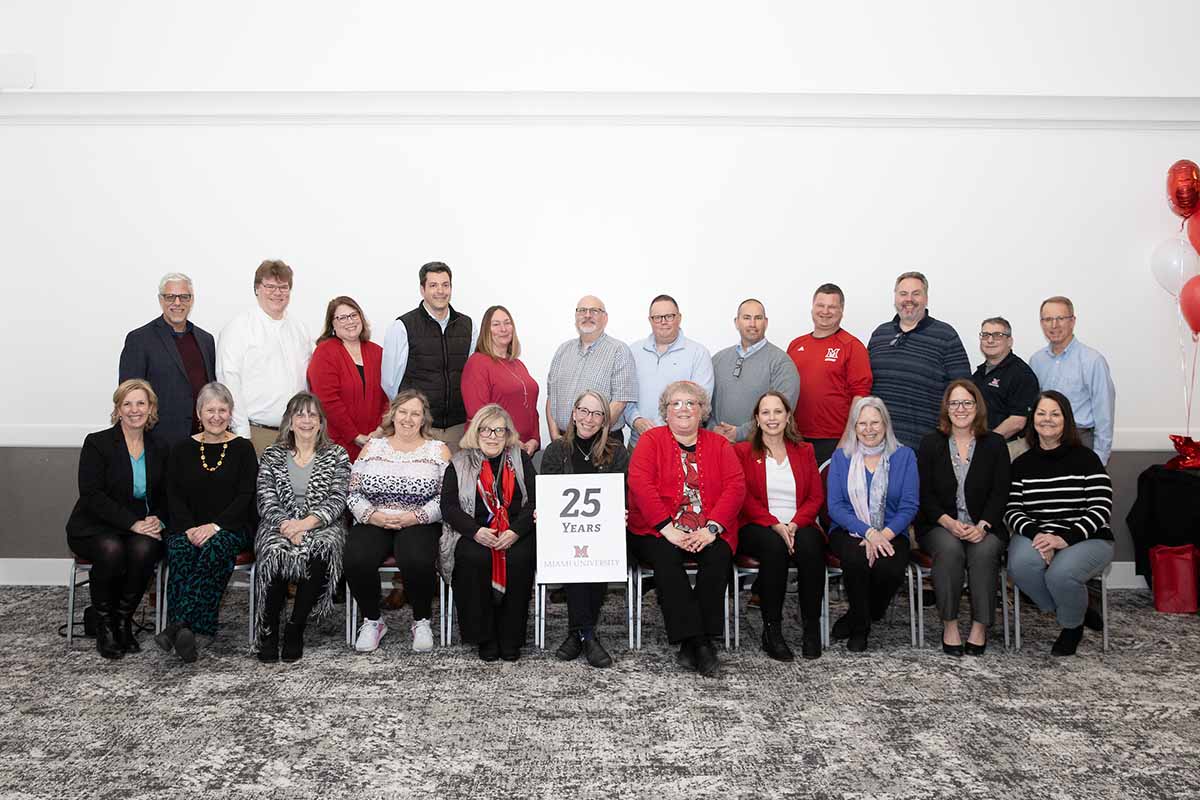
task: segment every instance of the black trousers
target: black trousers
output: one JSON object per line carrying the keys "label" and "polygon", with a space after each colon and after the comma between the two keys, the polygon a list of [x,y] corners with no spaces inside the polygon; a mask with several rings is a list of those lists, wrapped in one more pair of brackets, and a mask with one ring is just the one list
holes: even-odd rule
{"label": "black trousers", "polygon": [[[654,570],[657,595],[662,612],[669,642],[675,644],[697,636],[720,637],[724,631],[724,597],[731,575],[732,552],[724,540],[719,539],[698,553],[689,553],[675,546],[665,538],[646,535],[630,535],[629,540],[638,560],[647,564]],[[690,584],[685,565],[694,561],[698,568],[695,588]]]}
{"label": "black trousers", "polygon": [[806,439],[814,447],[814,454],[818,467],[830,459],[837,446],[839,439],[834,438],[828,439]]}
{"label": "black trousers", "polygon": [[158,562],[164,557],[165,549],[161,540],[107,526],[90,536],[68,538],[69,548],[79,557],[92,562],[89,583],[91,601],[99,612],[113,613],[119,600],[132,612],[139,605]]}
{"label": "black trousers", "polygon": [[349,532],[343,556],[343,568],[353,596],[362,610],[365,618],[375,620],[380,619],[380,578],[378,569],[389,555],[393,556],[400,571],[415,620],[431,618],[433,597],[436,591],[437,579],[436,567],[441,523],[431,523],[413,526],[399,530],[391,530],[368,524],[355,524]]}
{"label": "black trousers", "polygon": [[751,524],[739,529],[738,552],[758,559],[760,566],[755,586],[760,598],[760,610],[765,623],[781,623],[788,571],[793,563],[798,570],[799,599],[800,609],[805,631],[815,635],[819,633],[820,608],[823,595],[825,566],[824,557],[825,540],[820,531],[812,527],[796,529],[794,543],[794,555],[789,555],[784,540],[772,528]]}
{"label": "black trousers", "polygon": [[[324,561],[310,556],[307,561],[308,575],[296,584],[296,589],[290,621],[301,626],[306,623],[328,579],[328,564]],[[269,626],[277,625],[285,602],[289,580],[279,576],[267,587],[264,612],[265,624]]]}
{"label": "black trousers", "polygon": [[830,534],[830,543],[833,551],[840,558],[843,572],[843,582],[848,596],[850,628],[852,634],[869,632],[871,622],[882,619],[896,592],[903,581],[909,560],[909,543],[907,537],[898,534],[891,542],[896,553],[892,556],[877,559],[872,567],[868,567],[865,547],[861,545],[862,539],[849,535],[845,530],[837,529]]}
{"label": "black trousers", "polygon": [[989,534],[977,543],[964,542],[939,525],[920,536],[921,549],[933,556],[932,577],[937,604],[943,621],[958,620],[960,602],[965,571],[969,587],[972,621],[990,627],[994,620],[1000,561],[1005,545],[997,536]]}
{"label": "black trousers", "polygon": [[470,643],[497,642],[503,650],[520,648],[526,641],[528,615],[536,563],[535,536],[526,534],[507,550],[507,588],[499,602],[495,601],[491,584],[492,550],[476,542],[473,537],[463,535],[456,546],[453,585],[462,639]]}
{"label": "black trousers", "polygon": [[600,582],[595,583],[577,583],[564,585],[568,609],[568,621],[570,631],[577,632],[587,629],[593,629],[597,625],[600,612],[607,590],[607,584]]}

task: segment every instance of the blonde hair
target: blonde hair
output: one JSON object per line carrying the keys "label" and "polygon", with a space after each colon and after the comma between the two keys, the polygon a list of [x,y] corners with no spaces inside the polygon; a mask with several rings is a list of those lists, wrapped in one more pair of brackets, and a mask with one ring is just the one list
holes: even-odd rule
{"label": "blonde hair", "polygon": [[397,409],[402,405],[414,399],[420,400],[423,411],[423,417],[419,432],[423,439],[431,439],[432,423],[432,416],[428,400],[424,393],[410,388],[397,393],[382,416],[380,427],[384,437],[389,437],[395,434],[394,416]]}
{"label": "blonde hair", "polygon": [[520,445],[521,441],[512,419],[508,413],[502,406],[493,403],[483,406],[473,417],[470,424],[459,443],[460,448],[481,450],[479,430],[484,424],[498,419],[505,425],[507,432],[504,442],[505,449]]}
{"label": "blonde hair", "polygon": [[673,394],[680,393],[688,394],[700,404],[700,419],[701,425],[708,420],[711,412],[711,404],[709,396],[702,386],[692,381],[681,380],[669,383],[660,396],[658,407],[659,414],[662,419],[667,420],[667,412]]}
{"label": "blonde hair", "polygon": [[110,424],[117,424],[119,417],[119,409],[124,400],[131,392],[139,389],[144,391],[148,397],[149,412],[146,425],[147,430],[152,429],[158,421],[158,398],[150,383],[142,379],[137,378],[127,380],[119,384],[113,394],[113,408],[110,418]]}

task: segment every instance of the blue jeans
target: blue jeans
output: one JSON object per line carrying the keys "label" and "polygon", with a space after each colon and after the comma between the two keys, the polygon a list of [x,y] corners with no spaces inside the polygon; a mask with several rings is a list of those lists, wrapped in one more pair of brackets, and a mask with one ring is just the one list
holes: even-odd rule
{"label": "blue jeans", "polygon": [[1014,533],[1008,547],[1008,571],[1019,589],[1023,591],[1044,611],[1055,611],[1058,622],[1063,628],[1075,628],[1081,626],[1088,603],[1087,581],[1100,575],[1113,559],[1113,542],[1108,540],[1086,540],[1057,551],[1048,566],[1033,545],[1031,539]]}

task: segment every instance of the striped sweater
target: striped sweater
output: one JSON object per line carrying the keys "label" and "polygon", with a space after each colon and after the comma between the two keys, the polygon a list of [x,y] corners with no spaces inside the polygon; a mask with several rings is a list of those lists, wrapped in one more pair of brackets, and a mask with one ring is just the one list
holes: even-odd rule
{"label": "striped sweater", "polygon": [[1036,447],[1017,458],[1012,465],[1012,486],[1004,519],[1009,531],[1031,539],[1041,532],[1052,533],[1061,537],[1070,545],[1089,539],[1113,539],[1109,525],[1112,507],[1112,487],[1110,478],[1098,457],[1091,449],[1083,446],[1061,446],[1049,451]]}

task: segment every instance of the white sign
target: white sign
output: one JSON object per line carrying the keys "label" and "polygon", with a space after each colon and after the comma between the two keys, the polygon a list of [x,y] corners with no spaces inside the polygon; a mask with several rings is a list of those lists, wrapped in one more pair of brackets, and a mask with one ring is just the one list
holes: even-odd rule
{"label": "white sign", "polygon": [[624,477],[620,474],[577,474],[573,475],[537,475],[537,582],[548,583],[624,582],[626,578],[626,535]]}

